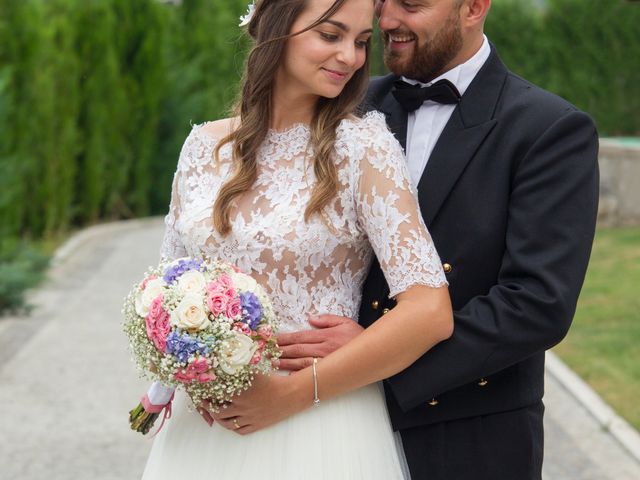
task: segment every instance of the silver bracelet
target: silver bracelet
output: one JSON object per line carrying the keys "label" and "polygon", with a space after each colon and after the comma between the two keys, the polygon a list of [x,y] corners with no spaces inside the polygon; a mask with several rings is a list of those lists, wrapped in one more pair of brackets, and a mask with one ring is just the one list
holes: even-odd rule
{"label": "silver bracelet", "polygon": [[316,407],[320,406],[320,400],[318,396],[317,374],[316,366],[318,361],[318,360],[315,356],[313,359],[312,370],[313,370],[314,390],[314,396],[313,403],[314,407]]}

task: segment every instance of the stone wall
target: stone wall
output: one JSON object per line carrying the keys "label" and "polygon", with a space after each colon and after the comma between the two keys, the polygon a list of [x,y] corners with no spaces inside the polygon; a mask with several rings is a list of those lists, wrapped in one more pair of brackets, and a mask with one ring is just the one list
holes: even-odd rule
{"label": "stone wall", "polygon": [[619,226],[640,225],[640,141],[628,141],[616,139],[601,139],[599,155],[600,177],[600,200],[598,216],[598,223],[602,226]]}

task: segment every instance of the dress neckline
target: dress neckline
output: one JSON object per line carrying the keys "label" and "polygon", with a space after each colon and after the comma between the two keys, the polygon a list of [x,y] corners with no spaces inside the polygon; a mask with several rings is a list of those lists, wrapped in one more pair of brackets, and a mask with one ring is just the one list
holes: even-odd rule
{"label": "dress neckline", "polygon": [[[289,137],[304,134],[310,134],[310,125],[301,122],[297,122],[286,128],[281,130],[270,128],[268,129],[266,137],[268,139],[272,138],[277,139],[286,139]],[[203,128],[208,122],[204,122],[204,123],[192,125],[201,136],[215,140],[220,140],[222,137],[204,130]]]}
{"label": "dress neckline", "polygon": [[270,128],[267,133],[266,139],[270,140],[281,141],[291,140],[293,138],[307,138],[310,134],[310,125],[300,122],[293,124],[285,129],[279,130],[274,129]]}
{"label": "dress neckline", "polygon": [[[267,132],[266,139],[287,139],[292,136],[301,135],[305,136],[310,135],[311,129],[309,124],[302,122],[297,122],[284,129],[280,130],[272,128],[269,128]],[[380,114],[377,112],[371,111],[366,113],[361,117],[347,117],[340,122],[338,129],[344,128],[345,123],[352,123],[358,120],[368,120]],[[193,128],[198,131],[199,134],[214,140],[220,140],[222,137],[203,130],[203,127],[211,122],[204,122],[199,124],[193,124]]]}

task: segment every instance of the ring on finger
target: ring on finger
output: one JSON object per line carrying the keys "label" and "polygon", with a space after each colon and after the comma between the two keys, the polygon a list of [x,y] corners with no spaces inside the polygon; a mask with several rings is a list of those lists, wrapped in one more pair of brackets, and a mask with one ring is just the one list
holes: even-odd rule
{"label": "ring on finger", "polygon": [[238,422],[236,417],[232,421],[233,424],[235,429],[237,430],[237,429],[241,428],[241,427]]}

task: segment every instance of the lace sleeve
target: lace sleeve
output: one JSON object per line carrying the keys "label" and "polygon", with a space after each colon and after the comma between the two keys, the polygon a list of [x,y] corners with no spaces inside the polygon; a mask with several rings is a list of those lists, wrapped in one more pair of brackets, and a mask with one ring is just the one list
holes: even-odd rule
{"label": "lace sleeve", "polygon": [[185,177],[188,161],[189,144],[192,142],[193,132],[187,138],[181,150],[176,171],[173,179],[169,210],[164,220],[165,224],[165,230],[160,252],[160,257],[164,260],[171,260],[182,257],[187,256],[187,251],[181,239],[179,229],[180,215],[182,210],[181,203],[181,194],[184,193]]}
{"label": "lace sleeve", "polygon": [[447,285],[440,259],[420,213],[415,189],[411,183],[402,148],[387,127],[383,116],[376,111],[367,115],[362,121],[362,130],[359,135],[365,142],[365,146],[356,164],[355,195],[359,222],[367,235],[381,266],[390,289],[390,298],[415,285],[426,285],[434,288]]}

